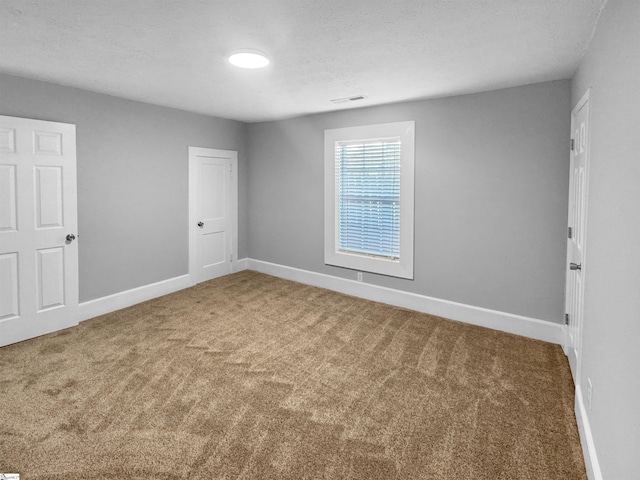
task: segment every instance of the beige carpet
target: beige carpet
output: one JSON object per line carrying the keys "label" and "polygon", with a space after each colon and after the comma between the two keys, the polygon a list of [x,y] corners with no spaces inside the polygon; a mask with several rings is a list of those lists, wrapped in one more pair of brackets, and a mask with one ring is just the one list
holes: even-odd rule
{"label": "beige carpet", "polygon": [[85,322],[77,327],[0,349],[0,472],[20,472],[23,480],[32,479],[456,479],[586,479],[573,410],[573,387],[566,359],[559,346],[437,318],[251,272],[245,271]]}

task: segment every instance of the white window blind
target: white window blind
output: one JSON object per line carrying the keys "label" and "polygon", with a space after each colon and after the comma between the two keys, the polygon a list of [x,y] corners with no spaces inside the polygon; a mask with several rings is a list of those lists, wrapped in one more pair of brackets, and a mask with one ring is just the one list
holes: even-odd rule
{"label": "white window blind", "polygon": [[401,146],[400,137],[353,142],[336,142],[336,174],[338,243],[340,251],[368,255],[390,259],[398,259],[400,255],[400,186]]}

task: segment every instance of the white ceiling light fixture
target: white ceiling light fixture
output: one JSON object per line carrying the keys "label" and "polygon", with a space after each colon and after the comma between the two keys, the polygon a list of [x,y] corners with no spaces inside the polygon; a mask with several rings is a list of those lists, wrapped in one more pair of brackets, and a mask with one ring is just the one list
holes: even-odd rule
{"label": "white ceiling light fixture", "polygon": [[266,67],[271,61],[265,53],[255,50],[244,49],[233,52],[228,58],[229,63],[242,68],[254,69]]}

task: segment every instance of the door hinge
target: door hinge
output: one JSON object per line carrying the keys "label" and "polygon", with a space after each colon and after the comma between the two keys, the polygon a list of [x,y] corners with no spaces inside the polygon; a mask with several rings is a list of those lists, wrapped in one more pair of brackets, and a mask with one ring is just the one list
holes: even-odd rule
{"label": "door hinge", "polygon": [[233,168],[233,164],[229,164],[229,173],[232,174],[233,172],[232,173]]}
{"label": "door hinge", "polygon": [[565,313],[565,325],[569,325],[569,314],[567,313]]}
{"label": "door hinge", "polygon": [[230,254],[230,258],[229,261],[232,262],[233,262],[233,254]]}
{"label": "door hinge", "polygon": [[568,227],[568,238],[571,239],[572,237],[572,227]]}
{"label": "door hinge", "polygon": [[574,151],[575,147],[575,139],[571,139],[570,144],[570,150],[573,151]]}

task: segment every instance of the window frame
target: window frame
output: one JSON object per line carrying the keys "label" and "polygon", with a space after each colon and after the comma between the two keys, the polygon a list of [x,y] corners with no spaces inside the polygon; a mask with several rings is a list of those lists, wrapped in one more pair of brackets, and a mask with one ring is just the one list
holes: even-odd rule
{"label": "window frame", "polygon": [[[401,278],[413,279],[414,237],[414,174],[415,152],[415,121],[409,121],[331,129],[324,130],[324,236],[324,264]],[[401,142],[400,177],[400,249],[399,260],[343,251],[339,250],[338,207],[338,194],[336,170],[336,143],[341,142],[371,141],[388,139],[392,137],[399,137]]]}

